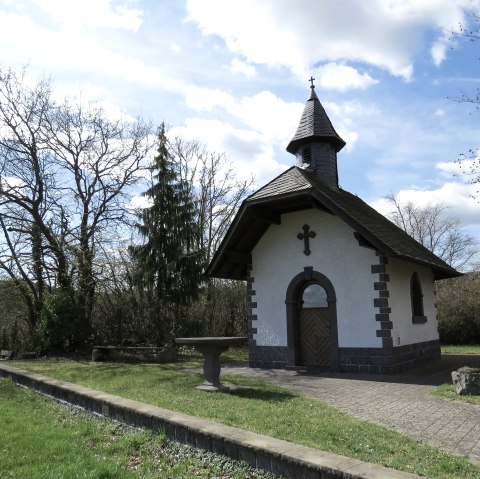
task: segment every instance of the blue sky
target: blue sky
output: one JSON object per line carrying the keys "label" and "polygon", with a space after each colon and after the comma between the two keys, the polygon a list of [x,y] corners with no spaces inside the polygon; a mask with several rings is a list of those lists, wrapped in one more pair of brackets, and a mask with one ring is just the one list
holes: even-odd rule
{"label": "blue sky", "polygon": [[471,105],[451,101],[464,92],[474,94],[480,80],[480,42],[470,42],[451,36],[451,31],[472,23],[471,12],[480,13],[480,0],[166,0],[0,0],[1,66],[17,68],[28,63],[30,74],[52,76],[58,96],[81,93],[85,99],[101,100],[109,110],[133,117],[140,115],[158,124],[164,120],[175,134],[200,139],[213,150],[225,153],[234,160],[239,176],[253,174],[259,187],[292,165],[295,158],[284,150],[295,131],[309,93],[309,76],[314,75],[318,95],[339,134],[348,143],[338,157],[341,186],[384,211],[383,196],[393,193],[422,205],[442,202],[480,238],[480,204],[469,197],[473,187],[459,176],[454,160],[462,153],[480,145],[478,127],[480,118]]}

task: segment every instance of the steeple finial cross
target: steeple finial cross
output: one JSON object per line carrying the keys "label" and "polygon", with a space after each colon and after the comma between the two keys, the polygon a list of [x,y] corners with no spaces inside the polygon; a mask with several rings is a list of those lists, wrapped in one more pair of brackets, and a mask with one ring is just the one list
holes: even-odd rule
{"label": "steeple finial cross", "polygon": [[312,75],[311,78],[308,80],[312,83],[311,84],[310,88],[313,89],[315,88],[315,84],[314,86],[313,82],[315,79]]}
{"label": "steeple finial cross", "polygon": [[308,256],[311,252],[309,246],[309,240],[310,238],[314,238],[317,234],[313,231],[309,231],[310,228],[309,225],[305,224],[302,229],[303,229],[303,233],[298,233],[296,237],[300,240],[304,239],[304,254]]}

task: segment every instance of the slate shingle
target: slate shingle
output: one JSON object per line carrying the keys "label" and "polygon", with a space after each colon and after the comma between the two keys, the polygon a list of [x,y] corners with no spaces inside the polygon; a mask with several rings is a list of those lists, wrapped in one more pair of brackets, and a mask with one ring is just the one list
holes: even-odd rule
{"label": "slate shingle", "polygon": [[295,154],[301,145],[314,141],[325,141],[333,144],[337,152],[341,150],[346,144],[344,140],[338,135],[319,100],[313,88],[312,87],[310,97],[307,101],[298,127],[296,132],[286,149],[290,153]]}
{"label": "slate shingle", "polygon": [[236,245],[232,238],[243,238],[242,248],[244,253],[247,244],[248,253],[252,250],[259,238],[250,242],[246,241],[252,228],[252,218],[248,213],[260,205],[268,210],[271,205],[275,205],[277,213],[281,211],[283,203],[286,211],[294,193],[297,199],[302,196],[306,200],[311,199],[321,206],[339,217],[382,253],[389,257],[395,257],[431,267],[437,279],[459,276],[458,272],[358,197],[344,190],[331,188],[318,179],[312,172],[293,166],[246,199],[241,209],[210,265],[207,273],[213,276],[217,274],[221,277],[230,277],[234,279],[243,279],[239,273],[238,264],[235,269],[236,273],[229,276],[228,258],[223,251],[236,251]]}

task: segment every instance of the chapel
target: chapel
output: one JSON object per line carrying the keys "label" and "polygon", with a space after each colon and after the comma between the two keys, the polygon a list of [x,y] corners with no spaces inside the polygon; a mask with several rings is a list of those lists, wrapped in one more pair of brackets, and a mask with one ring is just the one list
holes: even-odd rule
{"label": "chapel", "polygon": [[318,97],[312,80],[311,90],[296,132],[286,149],[294,156],[294,165],[254,193],[244,201],[207,270],[209,276],[247,281],[248,302],[249,363],[251,367],[380,374],[395,373],[441,357],[434,281],[461,275],[457,271],[420,244],[357,196],[341,188],[338,180],[337,155],[346,144],[335,130]]}

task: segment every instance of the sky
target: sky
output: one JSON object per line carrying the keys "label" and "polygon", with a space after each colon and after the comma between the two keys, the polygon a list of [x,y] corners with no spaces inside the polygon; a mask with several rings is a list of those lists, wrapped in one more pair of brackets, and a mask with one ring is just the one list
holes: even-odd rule
{"label": "sky", "polygon": [[438,203],[446,204],[449,214],[459,217],[468,230],[480,240],[480,203],[470,197],[475,189],[460,173],[455,160],[470,149],[479,147],[479,114],[472,104],[455,101],[464,94],[475,96],[480,78],[480,42],[471,42],[455,33],[460,27],[478,29],[472,13],[480,13],[480,0],[81,0],[0,0],[0,67],[17,69],[27,65],[31,76],[48,76],[53,80],[56,95],[82,94],[82,98],[102,102],[109,111],[131,117],[141,116],[158,125],[164,120],[172,134],[201,141],[211,150],[230,156],[240,177],[254,176],[258,188],[294,164],[294,157],[284,150],[295,133],[309,92],[309,77],[314,76],[317,94],[338,133],[348,144],[338,155],[340,185],[385,213],[385,195],[398,195],[399,201],[412,201],[421,206]]}

